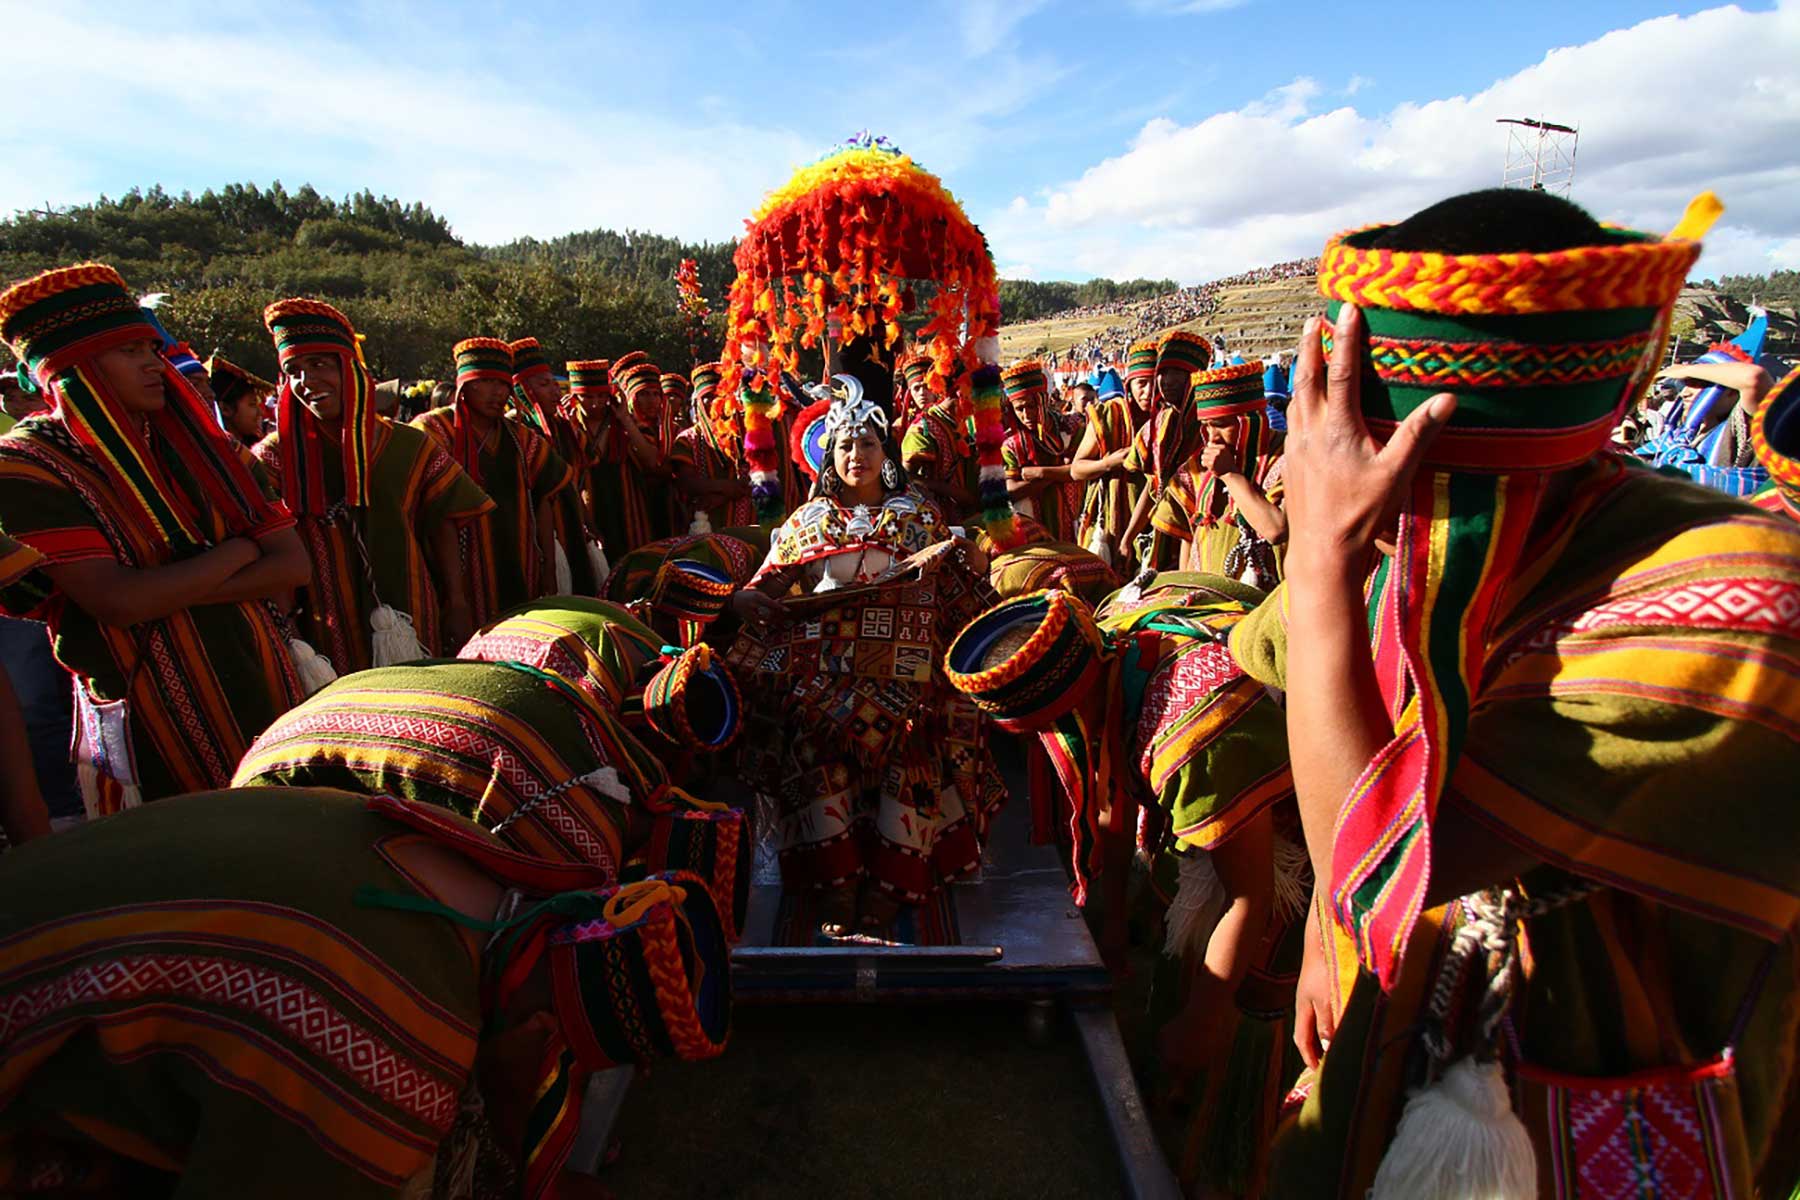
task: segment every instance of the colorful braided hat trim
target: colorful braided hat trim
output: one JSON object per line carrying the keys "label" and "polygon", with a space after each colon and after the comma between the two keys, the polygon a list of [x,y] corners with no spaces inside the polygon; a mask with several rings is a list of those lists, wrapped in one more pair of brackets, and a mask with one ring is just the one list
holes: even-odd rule
{"label": "colorful braided hat trim", "polygon": [[1171,366],[1193,373],[1203,370],[1210,364],[1212,353],[1211,346],[1201,335],[1185,330],[1171,330],[1159,340],[1157,348],[1156,370]]}
{"label": "colorful braided hat trim", "polygon": [[[297,357],[322,353],[335,355],[339,359],[343,394],[339,441],[344,479],[344,503],[364,509],[369,503],[374,441],[378,418],[374,398],[374,384],[365,365],[360,338],[342,312],[325,302],[303,298],[285,298],[266,307],[263,322],[273,338],[281,365]],[[336,501],[327,494],[322,457],[326,432],[296,396],[284,372],[277,407],[278,434],[281,447],[282,496],[293,512],[323,516]]]}
{"label": "colorful braided hat trim", "polygon": [[689,872],[705,880],[729,938],[734,942],[741,936],[747,915],[753,853],[750,841],[750,823],[742,809],[699,807],[654,815],[642,854],[645,871],[652,875],[674,872]]}
{"label": "colorful braided hat trim", "polygon": [[690,750],[716,752],[734,741],[743,728],[743,704],[736,682],[727,667],[715,659],[709,646],[701,644],[678,654],[654,675],[643,692],[643,712],[648,725],[667,740]]}
{"label": "colorful braided hat trim", "polygon": [[1507,587],[1529,566],[1527,544],[1551,472],[1585,461],[1605,449],[1618,414],[1647,386],[1679,288],[1701,249],[1697,240],[1721,210],[1710,194],[1696,201],[1671,238],[1608,228],[1601,243],[1552,253],[1440,254],[1373,249],[1382,226],[1334,237],[1320,260],[1319,287],[1333,319],[1346,301],[1362,306],[1367,332],[1362,400],[1366,423],[1377,439],[1442,389],[1456,392],[1459,406],[1430,449],[1399,516],[1395,552],[1381,562],[1370,584],[1368,608],[1375,668],[1397,734],[1370,762],[1339,813],[1333,841],[1329,894],[1335,916],[1385,990],[1394,987],[1426,894],[1436,807],[1457,761]]}
{"label": "colorful braided hat trim", "polygon": [[512,361],[512,369],[515,382],[539,371],[550,373],[553,368],[547,354],[537,339],[532,336],[510,342],[507,347]]}
{"label": "colorful braided hat trim", "polygon": [[1127,356],[1125,377],[1127,381],[1142,378],[1153,378],[1156,373],[1159,346],[1158,339],[1146,338],[1133,343],[1130,347]]}
{"label": "colorful braided hat trim", "polygon": [[641,350],[631,350],[612,362],[610,369],[616,386],[620,378],[627,372],[641,365],[650,364],[651,360],[647,353]]}
{"label": "colorful braided hat trim", "polygon": [[576,395],[599,396],[609,394],[612,390],[609,359],[567,361],[566,366],[571,392]]}
{"label": "colorful braided hat trim", "polygon": [[1031,359],[1016,363],[1003,370],[1001,377],[1005,395],[1009,398],[1032,392],[1047,392],[1048,384],[1043,365],[1039,360]]}
{"label": "colorful braided hat trim", "polygon": [[927,356],[914,352],[908,352],[899,362],[898,369],[909,385],[919,382],[930,374],[932,369],[932,360]]}
{"label": "colorful braided hat trim", "polygon": [[1261,411],[1265,404],[1263,384],[1263,369],[1260,361],[1226,366],[1197,372],[1192,377],[1190,395],[1194,413],[1205,418],[1219,418]]}
{"label": "colorful braided hat trim", "polygon": [[664,561],[658,568],[647,599],[650,609],[658,614],[705,624],[717,618],[723,611],[736,587],[730,576],[722,570],[700,560],[672,558]]}
{"label": "colorful braided hat trim", "polygon": [[472,380],[489,379],[511,384],[514,377],[514,362],[509,344],[503,340],[487,337],[473,337],[457,342],[453,348],[455,363],[455,381],[458,387]]}
{"label": "colorful braided hat trim", "polygon": [[687,399],[691,395],[692,387],[688,378],[678,373],[666,372],[660,376],[659,381],[663,394],[670,399]]}
{"label": "colorful braided hat trim", "polygon": [[654,388],[660,397],[661,391],[661,375],[653,363],[643,362],[620,371],[615,363],[613,374],[614,385],[622,395],[629,399],[647,388]]}
{"label": "colorful braided hat trim", "polygon": [[[1751,438],[1757,459],[1771,474],[1771,490],[1789,516],[1800,519],[1800,384],[1800,369],[1796,369],[1781,380],[1763,401],[1751,419]],[[1756,501],[1763,505],[1763,497],[1759,496]]]}

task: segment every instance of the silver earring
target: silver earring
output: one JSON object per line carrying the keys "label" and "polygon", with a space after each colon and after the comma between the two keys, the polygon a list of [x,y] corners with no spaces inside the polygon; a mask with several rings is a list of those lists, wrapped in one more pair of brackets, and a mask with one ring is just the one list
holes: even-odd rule
{"label": "silver earring", "polygon": [[892,459],[885,459],[881,469],[881,478],[885,488],[891,491],[898,487],[900,480],[898,467]]}

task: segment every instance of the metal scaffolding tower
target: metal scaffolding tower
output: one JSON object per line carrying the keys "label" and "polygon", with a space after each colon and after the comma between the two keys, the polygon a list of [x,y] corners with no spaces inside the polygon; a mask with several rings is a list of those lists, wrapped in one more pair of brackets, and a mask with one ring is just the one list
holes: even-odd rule
{"label": "metal scaffolding tower", "polygon": [[1496,122],[1507,127],[1508,138],[1502,180],[1502,187],[1529,188],[1567,197],[1573,184],[1578,136],[1578,128],[1532,118],[1503,118]]}

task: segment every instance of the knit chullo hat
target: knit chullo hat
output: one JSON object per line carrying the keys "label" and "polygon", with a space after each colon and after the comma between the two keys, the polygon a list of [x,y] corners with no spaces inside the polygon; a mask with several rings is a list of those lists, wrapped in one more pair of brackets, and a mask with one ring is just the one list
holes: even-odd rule
{"label": "knit chullo hat", "polygon": [[132,414],[94,362],[101,353],[133,341],[148,341],[160,347],[163,339],[113,267],[93,263],[43,272],[0,292],[0,333],[24,368],[21,381],[47,393],[56,418],[97,464],[135,531],[151,545],[183,550],[209,545],[223,535],[261,536],[294,523],[284,507],[265,499],[200,396],[166,357],[161,358],[164,406],[144,415],[149,425],[177,457],[200,490],[205,512],[179,487],[135,427]]}
{"label": "knit chullo hat", "polygon": [[1768,486],[1752,498],[1752,502],[1768,510],[1781,512],[1800,521],[1800,383],[1800,368],[1784,377],[1763,401],[1751,420],[1751,439],[1758,460],[1771,476]]}
{"label": "knit chullo hat", "polygon": [[[297,357],[322,353],[336,355],[341,368],[342,408],[339,444],[343,460],[344,502],[351,507],[368,507],[374,436],[378,421],[372,381],[362,355],[361,341],[345,315],[327,302],[291,297],[267,306],[263,322],[273,337],[280,365]],[[284,375],[278,401],[278,434],[281,447],[282,495],[289,508],[298,513],[324,515],[335,502],[326,493],[322,456],[326,430],[306,410]]]}
{"label": "knit chullo hat", "polygon": [[731,744],[743,728],[743,706],[737,683],[724,663],[715,659],[710,647],[702,643],[673,655],[644,688],[643,711],[647,724],[667,741],[689,750],[716,752]]}
{"label": "knit chullo hat", "polygon": [[1263,371],[1260,362],[1231,365],[1197,372],[1191,378],[1190,393],[1191,405],[1198,416],[1205,418],[1220,418],[1261,411],[1264,406]]}
{"label": "knit chullo hat", "polygon": [[680,400],[684,401],[691,395],[692,387],[687,376],[673,372],[663,372],[659,381],[664,397],[672,401]]}
{"label": "knit chullo hat", "polygon": [[613,373],[614,385],[625,399],[630,400],[645,389],[654,389],[657,395],[661,396],[661,375],[654,363],[641,362],[621,370],[615,362]]}
{"label": "knit chullo hat", "polygon": [[542,433],[548,434],[551,429],[551,406],[541,405],[532,399],[526,385],[528,379],[539,376],[554,378],[552,364],[537,338],[527,337],[508,342],[508,349],[512,362],[512,392],[517,409],[528,423]]}
{"label": "knit chullo hat", "polygon": [[612,389],[609,359],[567,361],[566,366],[571,392],[576,395],[591,396],[602,396],[610,393]]}
{"label": "knit chullo hat", "polygon": [[1153,378],[1157,369],[1158,350],[1159,342],[1153,337],[1135,341],[1129,348],[1126,363],[1126,379]]}
{"label": "knit chullo hat", "polygon": [[[1271,435],[1267,419],[1261,362],[1231,364],[1195,373],[1191,378],[1189,407],[1195,419],[1193,432],[1203,436],[1202,421],[1232,420],[1235,430],[1232,442],[1243,468],[1254,481],[1262,479],[1261,461],[1270,454]],[[1208,471],[1201,484],[1195,511],[1206,516],[1217,516],[1222,520],[1235,519],[1237,509],[1228,487],[1216,473]]]}
{"label": "knit chullo hat", "polygon": [[602,891],[562,893],[526,911],[500,932],[486,958],[484,985],[490,1011],[504,1011],[507,999],[529,979],[540,962],[547,965],[557,1029],[543,1064],[520,1155],[521,1196],[535,1200],[557,1194],[556,1181],[579,1129],[584,1085],[590,1072],[666,1058],[701,1060],[721,1054],[729,1037],[732,998],[729,965],[729,938],[707,882],[698,875],[680,871],[654,875]]}
{"label": "knit chullo hat", "polygon": [[1013,364],[1002,371],[1001,379],[1005,395],[1009,398],[1032,392],[1047,392],[1048,386],[1043,364],[1039,360],[1029,359]]}
{"label": "knit chullo hat", "polygon": [[1319,260],[1318,285],[1333,320],[1345,302],[1362,307],[1367,331],[1361,399],[1364,420],[1374,437],[1385,440],[1408,415],[1438,392],[1455,392],[1459,407],[1429,447],[1401,511],[1394,554],[1381,563],[1371,584],[1369,611],[1376,668],[1396,731],[1352,789],[1335,828],[1329,892],[1339,923],[1354,936],[1362,963],[1391,989],[1425,898],[1435,809],[1456,763],[1505,588],[1528,563],[1528,539],[1551,473],[1581,464],[1605,449],[1618,416],[1646,387],[1666,334],[1671,308],[1721,206],[1709,193],[1697,199],[1669,238],[1598,225],[1576,207],[1544,193],[1510,190],[1461,196],[1423,211],[1399,226],[1373,226],[1334,237]]}
{"label": "knit chullo hat", "polygon": [[621,356],[611,363],[610,370],[615,387],[619,387],[624,374],[633,369],[642,365],[650,364],[651,361],[647,353],[641,350],[632,350]]}
{"label": "knit chullo hat", "polygon": [[717,388],[723,377],[723,363],[715,361],[696,365],[690,374],[691,390],[696,393],[708,387]]}
{"label": "knit chullo hat", "polygon": [[1089,874],[1097,865],[1099,815],[1108,805],[1108,791],[1125,765],[1117,729],[1108,730],[1108,716],[1093,699],[1115,663],[1091,610],[1083,601],[1061,589],[1051,589],[1004,601],[981,614],[958,634],[946,652],[945,671],[950,684],[1004,730],[1039,734],[1049,752],[1052,764],[1072,804],[1074,892],[1077,903],[1085,903]]}
{"label": "knit chullo hat", "polygon": [[279,386],[256,375],[215,353],[205,361],[204,366],[212,384],[216,401],[220,406],[233,407],[245,394],[260,399],[278,394]]}
{"label": "knit chullo hat", "polygon": [[459,390],[463,384],[476,380],[492,380],[512,386],[514,378],[514,363],[509,343],[500,339],[488,337],[473,337],[457,342],[453,348],[455,363],[455,383]]}
{"label": "knit chullo hat", "polygon": [[1176,329],[1166,332],[1157,343],[1155,369],[1159,372],[1162,368],[1173,366],[1192,373],[1204,370],[1210,363],[1212,354],[1211,347],[1201,335],[1185,330]]}
{"label": "knit chullo hat", "polygon": [[925,378],[930,374],[933,364],[929,357],[914,351],[909,351],[901,356],[897,364],[897,369],[909,386]]}

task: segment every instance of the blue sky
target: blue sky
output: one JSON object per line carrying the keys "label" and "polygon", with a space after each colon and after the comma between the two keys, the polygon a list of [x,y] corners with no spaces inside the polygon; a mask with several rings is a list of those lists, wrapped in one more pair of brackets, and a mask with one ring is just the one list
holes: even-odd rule
{"label": "blue sky", "polygon": [[432,205],[467,239],[489,242],[609,225],[695,238],[730,238],[761,194],[834,141],[861,127],[886,133],[944,179],[989,234],[1003,272],[1045,278],[1155,274],[1192,282],[1315,250],[1333,230],[1406,213],[1454,191],[1497,181],[1504,143],[1493,116],[1545,114],[1583,128],[1575,196],[1604,217],[1666,229],[1695,191],[1714,186],[1729,208],[1700,273],[1800,266],[1800,2],[1732,7],[1531,0],[1326,5],[1305,0],[1019,0],[860,5],[795,3],[410,3],[290,0],[278,5],[159,3],[151,20],[139,4],[0,0],[16,106],[0,137],[14,170],[0,180],[0,210],[77,201],[150,183],[195,190],[236,180],[307,182],[335,195],[363,187]]}

